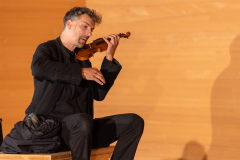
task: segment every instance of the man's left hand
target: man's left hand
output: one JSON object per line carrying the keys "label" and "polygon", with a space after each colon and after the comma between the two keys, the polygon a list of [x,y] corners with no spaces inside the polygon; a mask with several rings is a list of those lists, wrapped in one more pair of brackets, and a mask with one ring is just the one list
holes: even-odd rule
{"label": "man's left hand", "polygon": [[[108,45],[108,47],[106,53],[106,57],[109,61],[113,61],[114,55],[116,50],[119,43],[120,38],[119,36],[115,34],[111,34],[111,35],[104,37],[103,38]],[[106,38],[110,38],[111,39],[110,41]]]}

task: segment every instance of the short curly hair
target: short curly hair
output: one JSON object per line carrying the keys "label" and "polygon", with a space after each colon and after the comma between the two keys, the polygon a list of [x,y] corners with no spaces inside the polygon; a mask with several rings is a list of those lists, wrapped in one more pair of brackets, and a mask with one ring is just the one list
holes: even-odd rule
{"label": "short curly hair", "polygon": [[95,11],[95,10],[84,7],[75,7],[71,9],[65,14],[65,15],[63,19],[64,26],[64,30],[66,26],[66,22],[69,20],[76,20],[80,18],[82,16],[80,15],[86,14],[97,24],[101,24],[102,20],[102,15]]}

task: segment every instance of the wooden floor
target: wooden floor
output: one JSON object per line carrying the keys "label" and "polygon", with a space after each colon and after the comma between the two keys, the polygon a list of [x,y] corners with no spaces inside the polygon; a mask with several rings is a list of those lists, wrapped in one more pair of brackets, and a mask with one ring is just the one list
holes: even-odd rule
{"label": "wooden floor", "polygon": [[[67,10],[74,6],[85,6],[93,8],[102,13],[103,23],[95,28],[93,36],[88,42],[109,34],[130,31],[132,35],[127,39],[121,39],[115,57],[122,64],[123,68],[110,92],[103,102],[95,102],[95,117],[99,117],[123,113],[137,113],[145,119],[145,129],[137,151],[135,160],[240,160],[240,154],[240,124],[240,71],[240,23],[239,19],[240,11],[240,0],[232,0],[140,0],[136,1],[122,0],[70,0],[33,0],[11,0],[5,1],[1,0],[0,7],[0,17],[1,21],[0,32],[0,116],[3,120],[3,131],[4,136],[9,133],[14,123],[23,119],[25,110],[31,101],[33,90],[33,84],[30,67],[32,56],[38,44],[57,37],[60,35],[63,27],[62,18]],[[97,53],[91,60],[94,67],[100,67],[104,53]]]}

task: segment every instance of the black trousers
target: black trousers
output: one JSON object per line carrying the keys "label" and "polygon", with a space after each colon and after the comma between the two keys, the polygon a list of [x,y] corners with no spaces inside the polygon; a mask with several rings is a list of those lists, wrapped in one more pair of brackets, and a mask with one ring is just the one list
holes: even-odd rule
{"label": "black trousers", "polygon": [[139,116],[135,114],[124,114],[116,115],[100,118],[92,119],[91,115],[85,114],[80,113],[72,115],[66,117],[61,121],[62,127],[61,137],[64,142],[62,148],[64,150],[71,150],[72,156],[72,160],[89,160],[90,158],[91,149],[96,148],[105,147],[109,146],[113,142],[117,141],[111,160],[133,160],[135,155],[136,150],[142,134],[143,133],[144,123],[143,119]]}

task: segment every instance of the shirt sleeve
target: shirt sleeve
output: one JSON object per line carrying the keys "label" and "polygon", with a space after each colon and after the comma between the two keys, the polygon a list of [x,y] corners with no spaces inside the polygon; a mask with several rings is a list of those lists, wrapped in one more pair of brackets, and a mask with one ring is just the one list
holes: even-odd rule
{"label": "shirt sleeve", "polygon": [[102,62],[101,71],[105,79],[106,83],[103,85],[101,85],[95,82],[93,82],[93,87],[92,85],[93,91],[94,99],[99,101],[103,100],[106,96],[108,92],[113,85],[115,80],[120,72],[122,68],[122,67],[119,62],[115,59],[114,58],[112,62],[106,59],[106,56]]}
{"label": "shirt sleeve", "polygon": [[81,74],[81,65],[76,63],[65,63],[59,62],[59,58],[56,51],[49,46],[44,43],[38,46],[33,57],[32,64],[31,63],[32,75],[39,80],[43,79],[51,81],[58,81],[72,84],[76,85],[79,85],[82,79]]}

